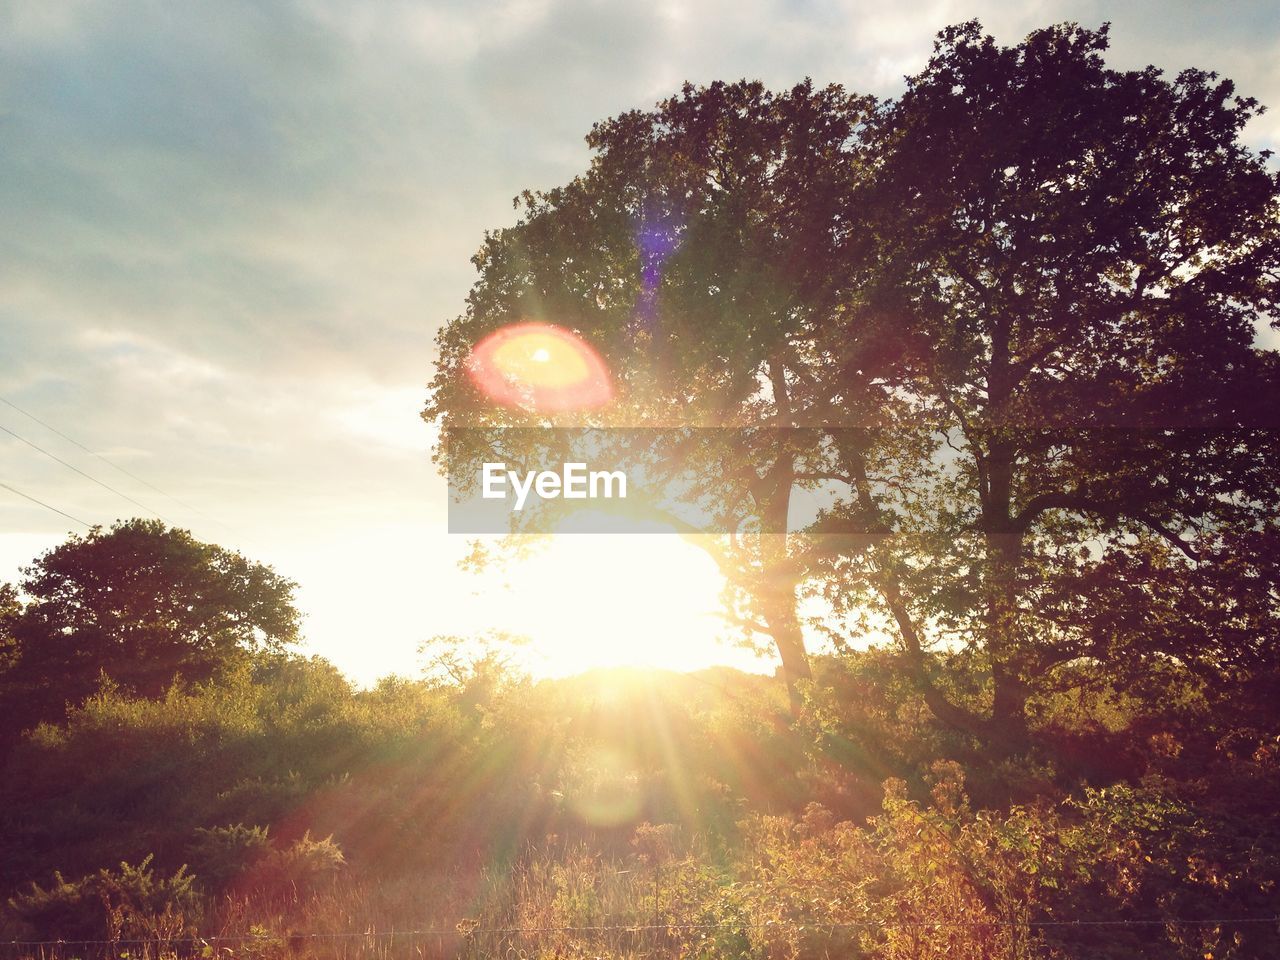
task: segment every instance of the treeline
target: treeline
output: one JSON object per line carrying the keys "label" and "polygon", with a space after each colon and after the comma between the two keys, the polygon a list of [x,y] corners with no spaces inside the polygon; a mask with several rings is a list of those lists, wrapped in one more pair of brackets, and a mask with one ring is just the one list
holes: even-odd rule
{"label": "treeline", "polygon": [[[45,955],[196,954],[219,942],[234,954],[493,956],[510,949],[532,956],[867,957],[1261,957],[1280,947],[1273,916],[1280,863],[1278,729],[1274,710],[1214,697],[1191,673],[1173,668],[1139,694],[1088,679],[1035,704],[1031,748],[1012,758],[938,723],[884,649],[816,659],[801,718],[793,720],[782,680],[719,670],[690,675],[604,671],[566,680],[531,682],[489,660],[458,661],[450,680],[389,678],[370,690],[355,689],[328,663],[278,651],[242,649],[203,681],[174,676],[159,694],[130,689],[104,660],[100,688],[55,719],[39,721],[8,749],[0,771],[6,940],[102,941],[39,947]],[[958,657],[940,680],[961,691],[975,682]],[[88,539],[134,538],[136,523]],[[186,535],[149,526],[156,543]]]}

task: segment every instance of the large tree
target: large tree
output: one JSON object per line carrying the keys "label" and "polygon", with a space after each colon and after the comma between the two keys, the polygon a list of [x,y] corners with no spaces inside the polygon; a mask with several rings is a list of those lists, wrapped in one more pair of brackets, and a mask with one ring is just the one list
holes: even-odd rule
{"label": "large tree", "polygon": [[25,571],[20,585],[23,606],[9,616],[15,646],[10,668],[0,677],[6,719],[17,728],[58,715],[65,702],[76,702],[94,690],[103,674],[126,690],[149,696],[159,695],[178,676],[194,681],[208,679],[255,649],[278,649],[296,638],[300,616],[293,604],[294,583],[235,552],[196,540],[189,533],[153,520],[132,519],[74,537],[38,558]]}
{"label": "large tree", "polygon": [[[1268,662],[1276,649],[1276,544],[1275,355],[1254,346],[1255,328],[1273,315],[1279,270],[1276,176],[1239,139],[1258,106],[1209,73],[1109,70],[1103,59],[1108,31],[1054,26],[1003,49],[971,22],[942,32],[932,58],[899,100],[878,104],[834,88],[770,95],[755,84],[714,84],[596,125],[592,169],[564,188],[525,196],[520,223],[486,238],[467,312],[440,333],[441,361],[426,415],[448,427],[565,422],[492,405],[464,375],[470,350],[483,335],[519,319],[544,319],[574,328],[603,351],[618,378],[618,401],[587,421],[780,428],[737,435],[729,468],[707,472],[704,491],[727,508],[748,500],[773,530],[782,527],[798,490],[820,488],[830,507],[807,535],[707,540],[738,592],[734,614],[775,641],[790,681],[809,676],[795,599],[803,585],[821,585],[844,620],[827,624],[839,638],[855,642],[865,621],[899,648],[902,664],[936,717],[987,741],[1023,742],[1030,697],[1067,682],[1081,663],[1105,664],[1114,682],[1131,682],[1154,665],[1176,663],[1215,677]],[[947,666],[961,662],[984,682],[964,697],[947,688]]]}
{"label": "large tree", "polygon": [[[848,466],[858,498],[843,518],[885,534],[871,549],[841,554],[828,569],[846,603],[884,610],[913,676],[938,717],[988,739],[1018,742],[1025,733],[1028,697],[1071,681],[1081,663],[1097,665],[1115,682],[1130,683],[1154,665],[1176,664],[1216,680],[1275,666],[1277,651],[1277,495],[1280,467],[1274,430],[1280,409],[1275,352],[1255,347],[1256,330],[1274,317],[1280,272],[1280,179],[1239,138],[1258,106],[1212,74],[1189,69],[1170,79],[1153,67],[1126,73],[1106,68],[1107,31],[1065,26],[1037,31],[1016,47],[1001,47],[971,22],[942,32],[928,65],[867,129],[864,144],[874,174],[856,198],[862,249],[860,301],[831,332],[834,339],[881,329],[893,359],[882,369],[887,395],[928,441],[890,477],[877,474],[853,446]],[[946,656],[966,657],[988,678],[984,691],[966,702],[946,695],[934,674]]]}
{"label": "large tree", "polygon": [[[440,359],[425,417],[441,424],[451,442],[440,446],[441,461],[479,461],[511,443],[511,434],[467,434],[480,443],[459,443],[458,427],[590,424],[609,427],[692,426],[723,430],[700,433],[696,453],[676,439],[649,464],[651,474],[684,472],[701,458],[698,498],[712,503],[713,530],[725,531],[736,508],[757,517],[769,534],[748,540],[722,535],[696,538],[717,560],[736,591],[734,619],[772,638],[797,705],[797,682],[810,674],[795,600],[805,570],[794,540],[784,534],[794,491],[806,485],[822,452],[790,429],[824,417],[829,364],[815,344],[847,295],[848,194],[852,188],[857,130],[873,107],[870,99],[805,83],[778,95],[753,82],[685,88],[650,112],[633,111],[596,125],[587,139],[595,154],[590,170],[564,187],[519,198],[520,222],[488,235],[474,261],[479,273],[464,314],[445,326],[438,337]],[[582,415],[497,406],[467,376],[472,349],[485,335],[514,322],[547,321],[576,331],[604,355],[617,389],[617,400],[606,409]]]}

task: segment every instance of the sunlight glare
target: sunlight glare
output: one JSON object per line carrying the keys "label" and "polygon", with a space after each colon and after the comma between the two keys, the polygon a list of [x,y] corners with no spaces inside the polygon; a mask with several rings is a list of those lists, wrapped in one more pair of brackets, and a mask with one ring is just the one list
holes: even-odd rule
{"label": "sunlight glare", "polygon": [[721,640],[725,627],[719,613],[723,578],[710,555],[678,536],[657,534],[589,534],[555,536],[547,546],[508,568],[509,589],[486,598],[510,631],[530,637],[526,666],[536,676],[567,676],[597,668],[628,666],[688,671],[724,663],[755,672],[770,672],[773,665]]}
{"label": "sunlight glare", "polygon": [[572,331],[550,324],[529,322],[509,325],[487,336],[474,347],[468,362],[469,373],[476,386],[489,398],[502,405],[523,407],[542,412],[566,411],[599,407],[610,401],[613,393],[607,367],[596,351]]}

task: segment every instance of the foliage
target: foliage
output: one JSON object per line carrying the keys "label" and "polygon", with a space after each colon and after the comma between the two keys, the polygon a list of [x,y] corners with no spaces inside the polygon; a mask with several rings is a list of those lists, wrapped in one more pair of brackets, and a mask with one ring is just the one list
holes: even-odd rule
{"label": "foliage", "polygon": [[94,690],[104,675],[127,690],[158,697],[178,676],[190,681],[205,681],[241,662],[253,649],[277,650],[296,639],[300,616],[293,604],[294,584],[269,568],[219,546],[196,541],[188,532],[168,527],[158,521],[134,519],[72,537],[25,568],[21,589],[25,602],[19,614],[6,616],[16,645],[1,705],[11,728],[17,732],[39,720],[56,719],[64,702],[77,703]]}
{"label": "foliage", "polygon": [[248,827],[238,823],[221,827],[197,828],[194,839],[189,848],[191,859],[204,886],[211,891],[222,891],[238,878],[266,860],[272,851],[267,827]]}
{"label": "foliage", "polygon": [[[815,676],[838,696],[811,704],[812,728],[765,736],[758,721],[770,711],[786,731],[785,693],[778,682],[720,671],[699,678],[618,672],[510,687],[478,723],[466,719],[465,688],[398,681],[361,694],[338,682],[325,664],[269,661],[251,675],[149,701],[106,690],[59,725],[39,728],[4,772],[6,829],[9,885],[39,874],[48,858],[75,865],[88,879],[17,893],[12,911],[28,928],[65,936],[107,930],[93,866],[117,851],[152,863],[193,863],[197,880],[167,913],[164,898],[115,894],[134,930],[171,931],[202,916],[203,936],[253,936],[249,949],[282,955],[294,930],[336,933],[463,927],[441,940],[444,955],[544,954],[622,956],[645,950],[692,958],[947,957],[1259,957],[1272,948],[1273,929],[1253,924],[1150,925],[1153,918],[1247,918],[1267,915],[1280,874],[1280,840],[1271,817],[1280,782],[1274,739],[1214,727],[1193,711],[1186,731],[1170,726],[1153,745],[1147,726],[1157,705],[1101,698],[1096,716],[1087,700],[1054,711],[1039,757],[1006,770],[939,733],[910,685],[875,687],[885,675],[884,651],[819,663]],[[1128,768],[1089,768],[1090,786],[1058,747],[1072,730],[1090,731],[1104,717]],[[1009,782],[1021,785],[1025,799],[1009,804]],[[116,766],[91,762],[110,751]]]}
{"label": "foliage", "polygon": [[[1109,32],[1068,25],[1035,31],[1017,46],[1001,47],[971,22],[942,31],[929,64],[868,126],[865,141],[877,171],[860,194],[861,233],[867,249],[862,302],[839,327],[842,336],[887,338],[893,356],[879,374],[906,419],[921,425],[928,442],[897,445],[888,483],[875,449],[848,448],[857,497],[832,511],[831,523],[880,533],[873,545],[831,558],[829,598],[838,609],[879,608],[902,640],[902,663],[940,720],[981,737],[1017,746],[1024,737],[1028,696],[1059,687],[1065,664],[1097,664],[1118,685],[1138,684],[1172,657],[1215,683],[1236,684],[1247,673],[1269,670],[1277,649],[1275,470],[1276,353],[1254,347],[1255,324],[1275,315],[1280,244],[1280,179],[1238,137],[1259,106],[1214,75],[1189,69],[1170,79],[1154,67],[1122,73],[1104,65]],[[932,677],[939,648],[963,648],[988,679],[977,697],[950,696]]]}
{"label": "foliage", "polygon": [[[564,187],[519,197],[521,220],[514,227],[489,233],[474,262],[479,274],[465,314],[443,328],[437,339],[441,354],[425,418],[439,423],[450,440],[436,451],[461,476],[499,445],[509,456],[513,433],[478,429],[511,425],[575,424],[759,428],[701,432],[699,452],[658,450],[645,461],[653,477],[697,476],[696,498],[707,501],[724,524],[741,508],[784,531],[799,472],[809,469],[813,451],[797,450],[783,428],[811,421],[824,401],[802,386],[820,374],[826,358],[811,351],[814,328],[841,298],[851,155],[855,131],[867,117],[872,101],[836,87],[816,88],[808,80],[779,94],[745,81],[684,88],[649,112],[633,111],[595,125],[587,140],[596,155],[588,172]],[[526,318],[571,326],[605,354],[623,394],[603,416],[539,415],[537,411],[494,407],[467,375],[471,345],[501,326]],[[779,653],[797,705],[798,683],[809,674],[795,601],[802,570],[787,537],[779,535],[748,545],[724,536],[697,536],[732,583],[739,622],[752,634],[758,621]]]}
{"label": "foliage", "polygon": [[268,861],[273,872],[294,891],[309,889],[330,878],[345,866],[345,859],[340,848],[333,840],[332,835],[319,840],[313,839],[308,830],[304,835]]}
{"label": "foliage", "polygon": [[[9,884],[32,876],[43,867],[48,850],[57,849],[62,867],[87,871],[122,855],[137,858],[154,852],[158,863],[176,865],[184,859],[197,829],[236,823],[270,825],[282,842],[291,842],[313,826],[321,837],[321,819],[341,823],[344,805],[352,813],[362,805],[361,787],[382,789],[380,767],[395,759],[402,777],[413,778],[449,754],[460,734],[458,713],[448,694],[434,693],[423,684],[387,684],[368,692],[356,692],[331,665],[321,661],[265,656],[238,668],[218,683],[173,687],[159,700],[144,699],[109,686],[69,713],[63,725],[42,724],[8,757],[0,790],[0,814],[9,843],[0,873]],[[325,791],[326,805],[307,812],[305,807],[318,791]]]}
{"label": "foliage", "polygon": [[[184,952],[274,958],[302,952],[311,933],[336,956],[827,958],[1248,959],[1280,955],[1274,912],[1280,874],[1280,643],[1280,560],[1273,416],[1277,356],[1252,344],[1253,326],[1274,312],[1280,261],[1279,179],[1238,138],[1258,106],[1209,73],[1107,68],[1107,30],[1049,27],[1006,49],[968,23],[947,29],[901,99],[884,103],[806,82],[777,95],[755,83],[711,84],[595,126],[591,169],[565,187],[521,197],[519,223],[486,237],[466,314],[445,327],[428,415],[446,428],[547,422],[537,411],[488,406],[465,374],[476,338],[527,315],[571,325],[612,357],[620,401],[596,420],[756,426],[738,469],[706,471],[710,498],[785,516],[796,490],[822,491],[830,507],[799,536],[705,539],[731,582],[730,616],[778,646],[783,675],[602,671],[541,683],[513,673],[493,637],[440,637],[425,646],[427,675],[356,690],[330,663],[283,652],[298,627],[289,582],[238,555],[145,520],[92,530],[35,561],[19,591],[0,586],[0,694],[14,741],[0,752],[0,884],[12,896],[0,927],[26,937],[103,939],[105,958],[136,938],[147,956]],[[816,655],[801,643],[800,601],[824,599],[832,652]],[[821,443],[771,428],[805,423],[828,430]],[[43,960],[73,960],[72,945],[40,944]]]}
{"label": "foliage", "polygon": [[[467,310],[438,334],[441,356],[425,416],[445,428],[483,427],[437,453],[457,470],[511,438],[486,428],[567,421],[489,403],[467,374],[471,345],[503,325],[529,318],[568,325],[604,352],[619,387],[615,404],[584,419],[604,426],[693,424],[745,428],[704,457],[660,450],[650,473],[694,471],[700,498],[726,517],[747,503],[769,530],[784,530],[797,492],[812,491],[831,505],[803,535],[699,538],[729,579],[732,621],[777,646],[797,713],[810,668],[796,609],[802,590],[823,596],[834,641],[846,647],[868,632],[895,637],[899,669],[921,692],[936,721],[1010,754],[1027,747],[1029,701],[1058,687],[1080,661],[1104,665],[1114,686],[1142,684],[1171,657],[1194,666],[1208,682],[1230,687],[1273,672],[1280,634],[1275,417],[1280,391],[1276,352],[1254,346],[1255,327],[1276,315],[1280,252],[1280,178],[1239,137],[1260,106],[1205,71],[1115,70],[1105,64],[1108,28],[1047,27],[1006,48],[969,22],[942,31],[929,61],[898,100],[878,103],[835,86],[770,93],[756,83],[714,83],[596,124],[587,140],[595,153],[589,170],[563,187],[521,196],[519,223],[486,236]],[[945,689],[946,659],[961,650],[979,683],[971,690]]]}
{"label": "foliage", "polygon": [[117,940],[135,938],[172,940],[199,919],[199,902],[193,876],[180,866],[172,875],[157,877],[152,866],[152,857],[148,856],[135,866],[121,861],[118,870],[102,869],[74,881],[68,881],[56,870],[52,884],[45,888],[32,881],[29,891],[10,898],[10,906],[38,935],[62,939],[76,938]]}

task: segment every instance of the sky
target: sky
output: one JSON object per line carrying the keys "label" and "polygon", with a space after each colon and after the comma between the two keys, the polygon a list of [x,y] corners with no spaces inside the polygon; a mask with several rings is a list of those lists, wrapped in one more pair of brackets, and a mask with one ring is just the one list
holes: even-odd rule
{"label": "sky", "polygon": [[[431,433],[418,417],[432,372],[434,331],[462,310],[483,232],[513,223],[516,193],[565,183],[589,163],[584,137],[594,121],[653,103],[683,83],[752,77],[781,88],[807,77],[889,97],[925,62],[938,29],[976,16],[1004,44],[1050,22],[1112,23],[1111,65],[1209,68],[1234,79],[1239,91],[1278,108],[1251,123],[1246,140],[1257,149],[1280,146],[1280,7],[1273,2],[937,2],[931,3],[606,0],[510,0],[498,3],[438,2],[0,0],[0,395],[132,474],[128,476],[0,403],[0,424],[119,491],[119,495],[0,432],[0,481],[90,524],[148,512],[264,562],[298,582],[308,651],[326,656],[362,685],[390,672],[414,674],[430,637],[491,629],[528,634],[544,673],[623,661],[689,668],[721,663],[768,670],[773,665],[718,641],[718,579],[710,560],[676,537],[563,536],[539,556],[484,578],[459,567],[470,542],[445,532],[445,487],[430,460]],[[83,526],[0,488],[0,582]]]}

